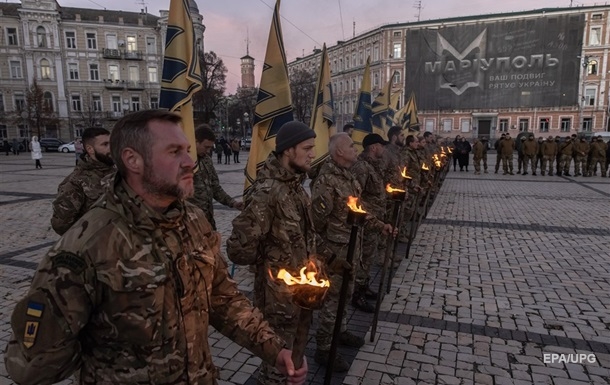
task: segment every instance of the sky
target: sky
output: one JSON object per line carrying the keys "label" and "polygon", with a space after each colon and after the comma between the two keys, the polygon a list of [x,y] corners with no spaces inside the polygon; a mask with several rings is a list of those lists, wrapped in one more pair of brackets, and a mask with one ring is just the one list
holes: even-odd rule
{"label": "sky", "polygon": [[[321,48],[324,43],[331,47],[339,40],[348,39],[370,30],[385,24],[413,22],[418,21],[418,13],[420,21],[457,17],[562,7],[602,4],[604,2],[559,0],[501,0],[305,0],[281,0],[280,12],[284,42],[288,63],[299,57],[312,53],[314,48]],[[204,51],[213,51],[222,59],[228,70],[226,81],[227,85],[226,94],[232,94],[241,82],[240,67],[240,58],[246,54],[247,40],[250,56],[255,58],[255,75],[257,86],[260,78],[275,0],[196,0],[206,28],[204,39]],[[57,0],[61,6],[100,9],[106,8],[137,12],[146,7],[148,13],[159,16],[159,10],[169,10],[169,0]]]}

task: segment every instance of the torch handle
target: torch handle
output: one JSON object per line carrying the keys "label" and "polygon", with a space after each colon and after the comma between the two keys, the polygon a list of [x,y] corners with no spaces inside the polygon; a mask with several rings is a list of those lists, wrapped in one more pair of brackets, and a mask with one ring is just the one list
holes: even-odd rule
{"label": "torch handle", "polygon": [[[372,323],[370,338],[370,342],[374,342],[378,320],[381,303],[383,299],[383,288],[386,272],[388,268],[389,261],[392,260],[391,255],[393,249],[392,245],[396,240],[391,233],[388,238],[383,265],[380,276],[379,288],[376,301],[375,311]],[[394,201],[394,208],[392,216],[392,223],[394,224],[394,228],[398,228],[398,220],[402,205],[402,201]]]}
{"label": "torch handle", "polygon": [[[393,271],[394,265],[395,254],[397,239],[393,237],[390,237],[390,241],[387,246],[386,251],[386,257],[388,256],[388,252],[391,248],[391,252],[389,260],[389,271],[387,283],[386,293],[389,294],[394,273]],[[394,218],[394,226],[398,227],[402,218],[402,206],[403,208],[402,202],[398,202],[398,212]],[[380,284],[380,293],[383,289],[382,283]]]}
{"label": "torch handle", "polygon": [[[336,318],[333,331],[331,344],[329,354],[329,358],[326,369],[324,384],[329,385],[331,384],[333,369],[337,351],[343,318],[343,315],[347,299],[349,285],[352,280],[352,273],[346,270],[344,270],[337,309]],[[346,261],[351,265],[353,265],[354,255],[359,229],[357,225],[352,225],[348,247]]]}
{"label": "torch handle", "polygon": [[311,325],[313,312],[309,309],[301,308],[300,311],[299,319],[295,337],[292,348],[292,360],[296,369],[300,369],[302,367],[305,350],[308,340],[310,325]]}
{"label": "torch handle", "polygon": [[419,201],[422,196],[421,193],[421,188],[417,194],[415,199],[413,202],[411,209],[410,216],[407,222],[411,224],[408,230],[407,245],[405,259],[409,258],[409,254],[412,242],[415,235],[416,229],[416,221],[417,213],[419,205]]}

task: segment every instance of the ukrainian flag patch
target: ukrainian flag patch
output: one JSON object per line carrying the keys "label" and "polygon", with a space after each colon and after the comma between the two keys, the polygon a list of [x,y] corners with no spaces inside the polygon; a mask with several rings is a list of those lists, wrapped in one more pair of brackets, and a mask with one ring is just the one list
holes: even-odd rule
{"label": "ukrainian flag patch", "polygon": [[26,313],[29,317],[30,316],[38,318],[41,318],[43,313],[44,307],[44,305],[40,303],[34,302],[29,302],[27,308]]}

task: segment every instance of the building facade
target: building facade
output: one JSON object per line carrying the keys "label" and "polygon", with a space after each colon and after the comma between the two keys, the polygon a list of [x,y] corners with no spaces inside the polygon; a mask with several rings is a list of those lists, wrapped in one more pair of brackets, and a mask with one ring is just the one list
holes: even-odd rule
{"label": "building facade", "polygon": [[[54,137],[69,140],[81,135],[83,129],[90,126],[102,126],[109,128],[127,112],[150,108],[158,108],[168,11],[161,11],[160,18],[144,11],[138,12],[62,7],[54,0],[22,0],[21,3],[0,3],[0,139],[27,139],[41,130],[41,137]],[[54,123],[34,128],[26,104],[26,96],[34,83],[43,91],[45,116]],[[203,50],[203,34],[205,29],[195,1],[191,0],[190,5],[198,43]]]}
{"label": "building facade", "polygon": [[[608,68],[610,41],[610,5],[544,9],[521,12],[385,25],[328,47],[336,115],[338,127],[351,120],[355,110],[366,59],[370,56],[372,95],[373,99],[394,73],[392,92],[402,90],[400,105],[404,104],[413,91],[417,99],[421,129],[449,137],[459,135],[497,137],[502,132],[528,131],[540,135],[561,135],[584,132],[607,131],[609,99]],[[315,71],[319,68],[320,55],[315,49],[313,54],[289,62],[289,71],[300,69]]]}

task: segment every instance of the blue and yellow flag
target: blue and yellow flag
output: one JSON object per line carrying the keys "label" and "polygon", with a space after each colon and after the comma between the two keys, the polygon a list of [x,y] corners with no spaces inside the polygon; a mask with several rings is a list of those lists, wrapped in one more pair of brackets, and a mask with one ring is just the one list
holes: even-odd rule
{"label": "blue and yellow flag", "polygon": [[[396,91],[391,95],[390,100],[390,104],[387,111],[386,118],[386,126],[388,130],[391,126],[395,125],[395,116],[399,110],[398,105],[400,100],[400,96],[402,92],[402,88],[401,90]],[[386,137],[387,135],[387,129],[386,131]]]}
{"label": "blue and yellow flag", "polygon": [[191,157],[195,160],[197,159],[194,130],[192,98],[193,94],[202,88],[202,81],[197,48],[195,42],[194,28],[189,10],[188,0],[171,0],[170,5],[165,46],[165,53],[163,65],[161,89],[159,106],[179,113],[183,120],[183,130],[191,145]]}
{"label": "blue and yellow flag", "polygon": [[387,117],[391,102],[391,88],[396,71],[395,70],[386,84],[372,103],[372,114],[371,121],[373,132],[379,134],[387,140],[387,136],[386,134],[389,128],[387,124]]}
{"label": "blue and yellow flag", "polygon": [[251,148],[245,173],[245,192],[252,185],[256,178],[257,171],[264,163],[270,152],[275,149],[275,137],[280,127],[285,123],[293,120],[293,110],[287,64],[282,35],[279,11],[281,0],[277,0],[272,20],[256,106],[254,112]]}
{"label": "blue and yellow flag", "polygon": [[315,167],[322,162],[328,157],[328,144],[331,136],[337,132],[333,106],[334,106],[330,71],[330,64],[326,46],[324,43],[321,58],[320,69],[315,93],[310,126],[316,133],[315,146],[315,150],[316,156],[312,163],[312,167]]}
{"label": "blue and yellow flag", "polygon": [[362,141],[365,136],[373,132],[371,120],[372,116],[371,99],[371,88],[370,65],[370,57],[368,57],[365,68],[362,81],[356,110],[353,117],[354,123],[354,132],[352,136],[353,142],[360,146],[361,146]]}
{"label": "blue and yellow flag", "polygon": [[416,102],[414,93],[412,92],[407,102],[398,112],[395,116],[395,123],[400,126],[402,126],[403,130],[414,131],[420,131],[420,124],[418,116]]}

